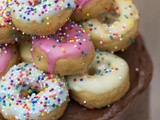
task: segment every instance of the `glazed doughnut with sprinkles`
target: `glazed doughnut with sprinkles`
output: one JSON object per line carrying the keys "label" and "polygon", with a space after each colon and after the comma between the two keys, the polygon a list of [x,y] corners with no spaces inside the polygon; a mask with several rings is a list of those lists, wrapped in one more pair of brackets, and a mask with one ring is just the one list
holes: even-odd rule
{"label": "glazed doughnut with sprinkles", "polygon": [[110,12],[102,13],[104,14],[99,15],[99,17],[87,20],[88,21],[81,23],[83,24],[83,28],[91,35],[91,38],[94,44],[97,49],[105,51],[105,50],[114,52],[122,50],[123,51],[127,48],[129,47],[132,42],[136,37],[137,33],[139,18],[139,14],[137,9],[131,0],[116,0],[112,3],[111,7]]}
{"label": "glazed doughnut with sprinkles", "polygon": [[[88,73],[81,75],[77,75],[69,76],[67,79],[69,85],[71,96],[72,97],[81,104],[89,108],[101,108],[107,105],[111,104],[119,99],[124,96],[124,95],[128,90],[130,85],[129,80],[129,68],[126,62],[122,59],[117,56],[111,54],[107,52],[102,52],[98,51],[94,60],[90,66]],[[88,86],[92,86],[93,87],[88,87]]]}
{"label": "glazed doughnut with sprinkles", "polygon": [[89,65],[93,60],[95,55],[95,52],[93,44],[90,40],[90,38],[88,34],[83,30],[82,26],[79,25],[73,22],[68,21],[61,29],[57,31],[57,32],[54,36],[44,39],[46,38],[37,38],[33,40],[32,55],[36,66],[40,69],[47,72],[52,73],[59,74],[63,76],[65,75],[82,74],[86,71]]}
{"label": "glazed doughnut with sprinkles", "polygon": [[75,4],[74,0],[14,0],[14,2],[12,8],[12,18],[14,25],[24,32],[28,34],[43,35],[53,34],[55,31],[62,27],[71,15],[73,11],[75,8]]}
{"label": "glazed doughnut with sprinkles", "polygon": [[21,63],[21,64],[13,66],[1,80],[0,85],[0,105],[1,111],[5,118],[9,119],[13,118],[22,120],[24,119],[28,120],[32,119],[36,119],[40,118],[44,120],[48,118],[49,116],[52,117],[56,116],[58,119],[64,111],[66,106],[62,104],[67,104],[68,99],[67,101],[68,92],[66,84],[62,80],[62,79],[50,74],[46,74],[36,68],[34,65],[25,63]]}
{"label": "glazed doughnut with sprinkles", "polygon": [[17,30],[14,29],[14,25],[12,23],[11,15],[11,11],[12,1],[10,0],[0,0],[0,44],[10,43],[15,41],[17,39],[17,35],[16,34]]}

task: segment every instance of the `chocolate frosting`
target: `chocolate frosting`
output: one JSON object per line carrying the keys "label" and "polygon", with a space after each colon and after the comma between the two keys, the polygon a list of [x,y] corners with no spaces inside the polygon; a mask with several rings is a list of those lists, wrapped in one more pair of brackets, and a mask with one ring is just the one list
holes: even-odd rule
{"label": "chocolate frosting", "polygon": [[[72,99],[71,100],[67,108],[65,113],[61,118],[61,120],[108,120],[113,119],[117,117],[121,114],[122,114],[130,108],[140,96],[148,87],[150,83],[152,77],[153,67],[152,62],[148,53],[144,45],[142,38],[139,36],[138,35],[136,42],[133,43],[129,49],[124,52],[115,53],[125,59],[128,63],[130,68],[130,75],[131,77],[130,82],[131,84],[129,92],[119,101],[115,103],[114,104],[101,109],[97,109],[91,110],[87,109],[80,105]],[[1,120],[5,120],[4,119],[1,115],[0,118]]]}

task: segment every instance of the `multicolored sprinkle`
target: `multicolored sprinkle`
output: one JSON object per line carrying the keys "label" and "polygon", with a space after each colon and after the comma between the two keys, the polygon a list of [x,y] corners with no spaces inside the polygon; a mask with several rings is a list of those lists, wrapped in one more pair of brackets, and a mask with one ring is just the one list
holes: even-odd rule
{"label": "multicolored sprinkle", "polygon": [[1,0],[0,3],[0,27],[4,27],[8,26],[11,22],[11,10],[12,0]]}

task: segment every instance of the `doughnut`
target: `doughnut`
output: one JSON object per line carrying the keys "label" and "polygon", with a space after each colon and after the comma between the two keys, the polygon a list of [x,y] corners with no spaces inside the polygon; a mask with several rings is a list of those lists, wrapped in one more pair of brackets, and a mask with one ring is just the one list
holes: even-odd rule
{"label": "doughnut", "polygon": [[51,74],[47,74],[39,70],[32,64],[24,63],[20,63],[20,64],[13,66],[1,80],[0,85],[0,106],[1,112],[4,117],[5,118],[11,120],[34,120],[38,119],[43,120],[56,120],[61,117],[66,107],[69,100],[68,95],[68,89],[65,82],[63,82],[61,78],[58,77]]}
{"label": "doughnut", "polygon": [[15,45],[8,45],[0,44],[0,78],[14,65],[17,63],[18,63],[19,57],[18,51],[17,50],[17,46]]}
{"label": "doughnut", "polygon": [[109,9],[111,5],[112,0],[77,0],[77,8],[73,14],[72,14],[71,18],[75,21],[80,21],[95,17],[102,13],[103,13],[109,10]]}
{"label": "doughnut", "polygon": [[123,97],[126,93],[128,90],[130,85],[129,78],[129,68],[126,62],[122,59],[115,55],[111,54],[107,52],[103,52],[97,51],[96,57],[95,58],[92,64],[91,64],[87,73],[82,75],[77,75],[69,76],[67,77],[67,81],[69,86],[71,97],[75,99],[78,102],[86,107],[91,109],[96,108],[101,108],[111,104],[117,101]]}
{"label": "doughnut", "polygon": [[19,47],[20,57],[22,62],[31,63],[33,63],[33,60],[31,52],[32,46],[32,38],[27,36],[25,36],[20,39],[22,40],[19,40]]}
{"label": "doughnut", "polygon": [[11,8],[10,10],[11,5],[11,1],[9,0],[0,0],[0,44],[11,43],[15,42],[15,41],[17,37],[15,33],[16,29],[15,31],[14,28],[13,24],[11,24],[11,14],[10,16],[11,12]]}
{"label": "doughnut", "polygon": [[139,20],[139,16],[137,8],[134,5],[132,1],[133,0],[115,0],[112,4],[110,12],[107,13],[107,12],[101,15],[96,18],[88,20],[85,22],[83,22],[83,27],[91,36],[91,38],[96,48],[102,51],[108,50],[106,51],[114,52],[122,50],[122,51],[129,47],[129,46],[134,40],[137,34],[138,24]]}
{"label": "doughnut", "polygon": [[74,23],[69,21],[61,28],[63,29],[59,29],[54,36],[51,36],[47,38],[38,38],[32,41],[32,55],[35,65],[41,70],[51,73],[58,74],[64,76],[64,75],[79,74],[84,73],[87,69],[89,65],[93,60],[95,56],[95,52],[93,44],[90,40],[90,38],[88,34],[86,34],[82,27]]}
{"label": "doughnut", "polygon": [[11,14],[13,23],[14,23],[16,27],[27,34],[43,35],[47,35],[52,34],[57,30],[63,26],[71,15],[73,11],[75,8],[75,4],[74,0],[42,0],[44,1],[38,0],[15,0],[13,5],[12,8]]}

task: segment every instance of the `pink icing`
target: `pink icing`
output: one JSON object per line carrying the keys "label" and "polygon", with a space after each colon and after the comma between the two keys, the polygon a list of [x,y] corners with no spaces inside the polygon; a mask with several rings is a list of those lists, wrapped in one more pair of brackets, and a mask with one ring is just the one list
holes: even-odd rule
{"label": "pink icing", "polygon": [[5,71],[8,64],[12,57],[11,47],[9,46],[0,45],[0,74],[1,74]]}
{"label": "pink icing", "polygon": [[77,0],[77,9],[80,10],[81,10],[84,5],[90,1],[92,0]]}
{"label": "pink icing", "polygon": [[86,4],[86,3],[90,1],[91,0],[77,0],[77,5],[82,6]]}
{"label": "pink icing", "polygon": [[[73,58],[78,56],[90,54],[90,52],[89,51],[93,49],[93,45],[88,34],[86,34],[84,30],[79,26],[76,24],[72,22],[67,22],[62,29],[60,29],[51,39],[51,37],[47,39],[41,38],[34,40],[33,41],[33,53],[32,53],[34,56],[34,48],[35,46],[39,46],[40,49],[47,54],[49,64],[48,68],[48,72],[51,73],[53,73],[54,69],[54,64],[55,66],[56,61],[62,58]],[[40,58],[37,59],[40,61]]]}

